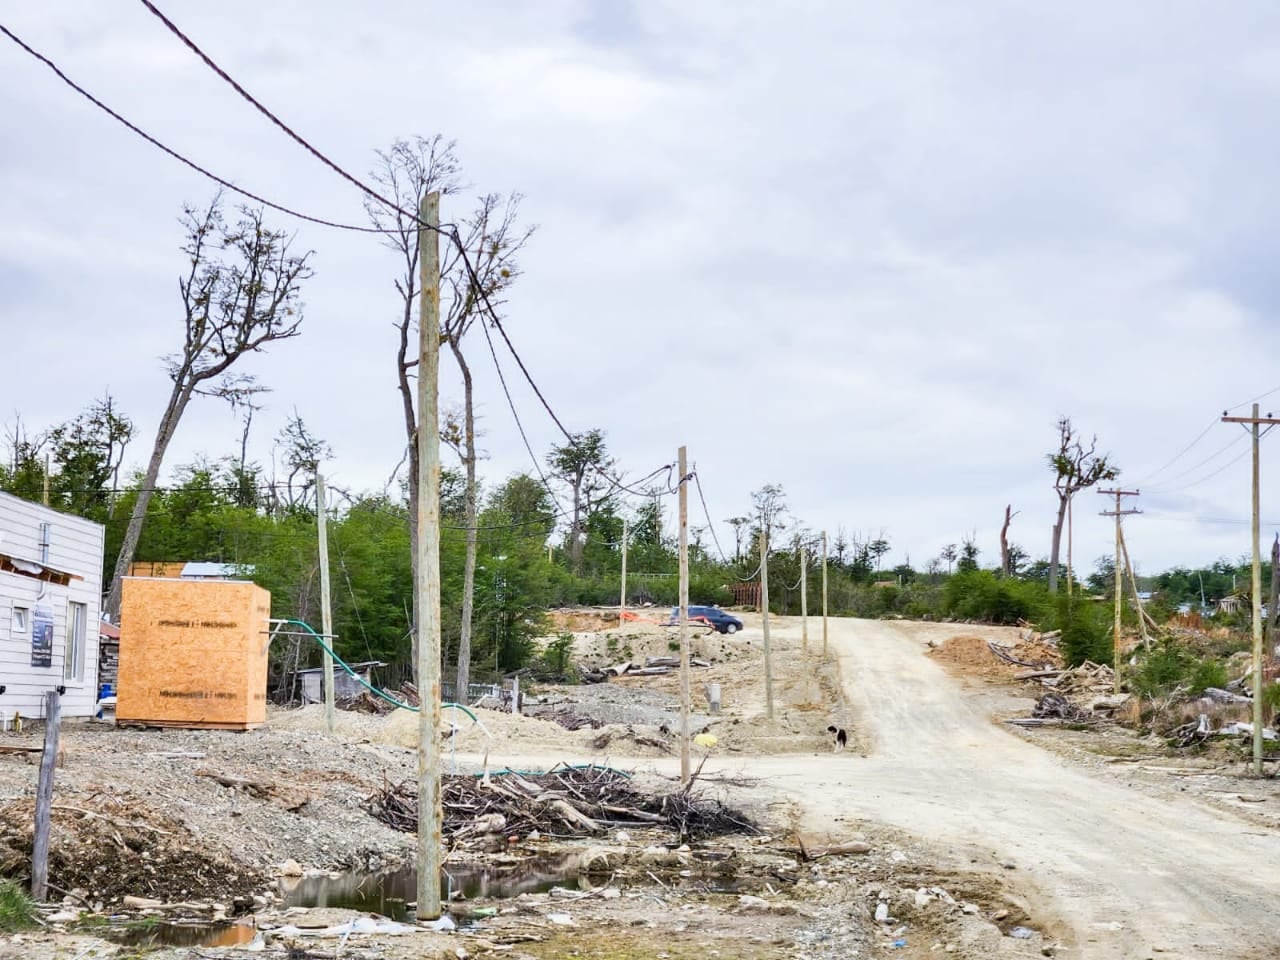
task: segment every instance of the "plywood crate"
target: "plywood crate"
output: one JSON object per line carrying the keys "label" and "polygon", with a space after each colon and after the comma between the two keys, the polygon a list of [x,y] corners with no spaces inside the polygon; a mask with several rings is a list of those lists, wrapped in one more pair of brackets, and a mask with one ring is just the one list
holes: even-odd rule
{"label": "plywood crate", "polygon": [[250,729],[265,723],[268,661],[269,592],[250,582],[127,578],[123,582],[116,722],[163,726]]}

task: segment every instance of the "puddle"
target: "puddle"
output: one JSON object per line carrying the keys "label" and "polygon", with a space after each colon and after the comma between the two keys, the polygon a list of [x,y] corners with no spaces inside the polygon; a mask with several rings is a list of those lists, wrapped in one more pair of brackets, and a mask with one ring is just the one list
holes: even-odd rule
{"label": "puddle", "polygon": [[253,940],[257,931],[253,926],[226,924],[190,924],[159,923],[118,928],[105,934],[108,939],[123,946],[134,947],[223,947],[247,944]]}
{"label": "puddle", "polygon": [[[344,908],[374,913],[399,921],[410,919],[409,903],[416,901],[417,873],[412,867],[400,870],[375,874],[357,872],[301,878],[282,888],[287,906]],[[528,893],[545,892],[556,886],[576,886],[582,858],[580,852],[560,855],[539,857],[510,864],[476,863],[451,863],[441,872],[441,896],[447,900],[488,898],[505,899]]]}

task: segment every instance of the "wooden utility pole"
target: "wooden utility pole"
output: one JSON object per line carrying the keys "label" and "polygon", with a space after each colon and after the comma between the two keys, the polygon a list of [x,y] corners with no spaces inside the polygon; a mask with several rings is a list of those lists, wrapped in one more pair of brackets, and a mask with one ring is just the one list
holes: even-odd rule
{"label": "wooden utility pole", "polygon": [[828,549],[828,539],[826,531],[822,531],[822,540],[821,580],[822,600],[822,622],[823,656],[826,657],[828,652],[828,586],[827,571]]}
{"label": "wooden utility pole", "polygon": [[439,508],[440,460],[438,398],[440,313],[439,192],[430,192],[422,200],[419,213],[420,287],[420,352],[418,370],[418,533],[415,593],[418,601],[418,675],[420,700],[418,762],[417,920],[431,920],[440,917],[441,826],[440,755],[437,733],[440,716],[441,634],[439,548]]}
{"label": "wooden utility pole", "polygon": [[1280,534],[1277,534],[1271,550],[1271,581],[1268,606],[1267,625],[1265,637],[1269,647],[1266,651],[1267,659],[1274,659],[1276,652],[1275,627],[1280,618],[1280,612],[1277,608],[1280,603]]}
{"label": "wooden utility pole", "polygon": [[[326,648],[332,648],[332,622],[330,580],[327,534],[327,507],[323,474],[317,471],[315,475],[316,486],[317,522],[321,593],[322,630]],[[325,713],[328,732],[333,733],[335,729],[335,673],[333,656],[325,648],[323,663],[323,676],[325,691]]]}
{"label": "wooden utility pole", "polygon": [[1148,649],[1150,645],[1150,638],[1147,631],[1147,623],[1148,615],[1143,607],[1136,582],[1136,578],[1128,552],[1122,528],[1120,534],[1120,544],[1126,572],[1130,583],[1131,591],[1138,616],[1138,621],[1144,649]]}
{"label": "wooden utility pole", "polygon": [[768,554],[768,537],[767,518],[762,515],[761,520],[760,548],[761,558],[760,566],[761,600],[763,635],[763,645],[765,665],[766,706],[767,718],[773,719],[774,711],[769,610],[767,552]]}
{"label": "wooden utility pole", "polygon": [[807,670],[807,665],[809,652],[808,641],[807,614],[807,551],[803,542],[799,547],[800,581],[800,600],[802,624],[802,653]]}
{"label": "wooden utility pole", "polygon": [[1121,546],[1122,541],[1121,516],[1140,513],[1137,509],[1121,510],[1121,497],[1140,495],[1138,490],[1126,491],[1118,488],[1113,490],[1099,490],[1100,495],[1115,496],[1115,511],[1102,511],[1102,516],[1113,516],[1115,520],[1114,591],[1114,627],[1113,650],[1114,692],[1120,693],[1120,665],[1122,630],[1121,618],[1122,614],[1122,569]]}
{"label": "wooden utility pole", "polygon": [[1261,611],[1260,505],[1259,427],[1264,424],[1269,428],[1280,423],[1280,419],[1260,416],[1258,403],[1253,403],[1251,417],[1230,417],[1224,412],[1222,421],[1248,425],[1252,440],[1252,629],[1253,755],[1254,774],[1261,776],[1263,769],[1262,756],[1263,752],[1263,653]]}
{"label": "wooden utility pole", "polygon": [[625,617],[626,603],[627,563],[628,535],[628,523],[624,517],[623,524],[621,547],[621,579],[619,613],[619,628],[623,626]]}
{"label": "wooden utility pole", "polygon": [[51,690],[45,694],[45,737],[38,778],[32,853],[31,894],[33,900],[42,902],[46,899],[48,888],[48,860],[50,837],[50,827],[56,760],[60,736],[60,694],[55,690]]}
{"label": "wooden utility pole", "polygon": [[678,468],[679,484],[678,490],[679,528],[679,593],[680,675],[681,707],[681,783],[687,785],[690,781],[690,738],[689,719],[691,702],[690,661],[688,626],[688,588],[689,582],[687,484],[688,477],[686,447],[682,446],[678,450]]}
{"label": "wooden utility pole", "polygon": [[42,502],[45,507],[49,507],[51,494],[50,487],[50,480],[51,460],[50,455],[46,452],[43,473],[43,491]]}

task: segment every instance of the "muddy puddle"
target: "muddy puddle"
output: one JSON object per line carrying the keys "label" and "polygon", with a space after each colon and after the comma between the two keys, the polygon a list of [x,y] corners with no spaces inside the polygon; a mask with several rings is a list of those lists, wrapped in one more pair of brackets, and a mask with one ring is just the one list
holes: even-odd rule
{"label": "muddy puddle", "polygon": [[[381,873],[349,872],[280,880],[285,909],[292,907],[348,909],[382,916],[397,921],[412,920],[418,874],[411,868]],[[543,856],[509,863],[449,863],[441,872],[441,897],[450,902],[477,899],[509,899],[524,893],[543,893],[557,886],[577,886],[583,854],[573,852]],[[235,946],[250,943],[257,932],[252,925],[155,923],[122,928],[107,935],[114,941],[128,946],[143,947],[173,946],[196,947]]]}

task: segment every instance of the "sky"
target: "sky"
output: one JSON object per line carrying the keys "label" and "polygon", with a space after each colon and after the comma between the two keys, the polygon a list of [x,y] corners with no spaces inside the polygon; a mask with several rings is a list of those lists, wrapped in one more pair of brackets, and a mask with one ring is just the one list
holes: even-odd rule
{"label": "sky", "polygon": [[[625,0],[340,3],[323,0],[177,4],[160,7],[236,79],[341,166],[363,177],[394,139],[439,134],[456,141],[470,190],[445,199],[444,220],[465,216],[480,192],[523,193],[522,222],[536,227],[502,312],[513,341],[557,415],[573,431],[602,428],[623,472],[637,479],[689,449],[722,544],[733,551],[727,518],[749,512],[751,490],[779,483],[799,525],[889,540],[888,564],[926,565],[944,545],[972,537],[992,566],[1006,504],[1017,511],[1009,536],[1032,557],[1047,556],[1056,502],[1046,458],[1063,415],[1112,458],[1142,515],[1126,519],[1126,540],[1140,573],[1249,553],[1250,465],[1245,429],[1216,418],[1280,404],[1280,281],[1268,238],[1280,218],[1274,172],[1280,149],[1280,8],[1269,2],[900,3]],[[169,386],[160,358],[180,345],[181,206],[209,200],[215,187],[99,112],[4,36],[0,39],[0,420],[37,429],[71,418],[107,391],[139,427],[127,462],[144,463]],[[109,105],[165,143],[242,187],[320,218],[365,224],[361,194],[270,125],[134,0],[6,3],[0,21]],[[402,458],[405,441],[395,381],[396,258],[374,238],[267,215],[314,255],[301,334],[243,365],[273,389],[255,423],[250,452],[270,469],[274,438],[294,410],[332,447],[331,485],[380,491]],[[533,469],[481,344],[473,346],[486,480]],[[225,405],[201,399],[186,412],[166,467],[235,450],[240,426]],[[1089,490],[1076,499],[1074,556],[1080,569],[1113,549],[1106,499]],[[563,438],[508,361],[517,406],[539,456]],[[1280,529],[1278,437],[1261,443],[1263,543]],[[441,404],[461,399],[448,355],[442,361]],[[707,525],[695,496],[690,524]]]}

